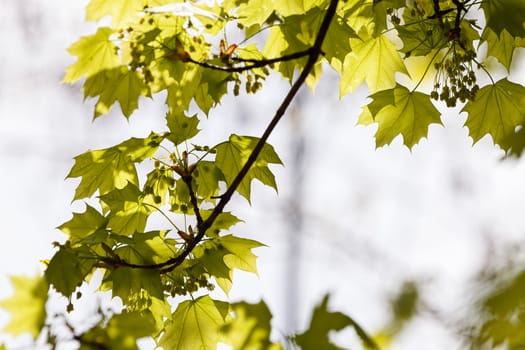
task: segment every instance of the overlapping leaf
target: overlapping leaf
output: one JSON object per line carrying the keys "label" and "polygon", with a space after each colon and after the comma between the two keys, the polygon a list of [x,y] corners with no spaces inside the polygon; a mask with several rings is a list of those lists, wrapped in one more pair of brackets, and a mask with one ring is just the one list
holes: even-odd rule
{"label": "overlapping leaf", "polygon": [[262,301],[257,304],[251,304],[244,302],[232,304],[232,308],[235,315],[234,319],[222,327],[221,331],[226,337],[225,342],[233,347],[234,350],[278,350],[282,349],[282,345],[273,343],[270,339],[272,314],[265,303]]}
{"label": "overlapping leaf", "polygon": [[107,69],[111,69],[120,65],[120,60],[117,47],[110,38],[113,32],[112,28],[104,27],[100,27],[96,33],[90,36],[81,37],[77,42],[69,47],[68,52],[72,55],[77,57],[77,61],[67,69],[63,82],[73,83],[84,76],[89,77]]}
{"label": "overlapping leaf", "polygon": [[521,0],[492,0],[488,1],[482,1],[480,6],[484,11],[488,28],[489,27],[498,35],[505,30],[511,35],[524,38],[525,36],[525,19],[523,15],[525,11],[525,2]]}
{"label": "overlapping leaf", "polygon": [[73,213],[73,218],[58,227],[60,230],[69,235],[69,240],[73,245],[81,241],[88,236],[106,227],[108,219],[105,217],[95,209],[89,205],[86,205],[86,210],[82,213]]}
{"label": "overlapping leaf", "polygon": [[485,86],[478,91],[476,99],[468,102],[462,110],[463,111],[469,113],[465,124],[469,130],[469,134],[475,142],[482,138],[485,134],[490,134],[496,144],[500,145],[504,149],[510,148],[506,143],[507,138],[514,133],[517,126],[522,125],[525,120],[525,89],[522,85],[511,82],[505,78],[493,84]]}
{"label": "overlapping leaf", "polygon": [[426,137],[429,125],[435,123],[441,124],[439,111],[434,107],[429,96],[420,92],[411,91],[400,85],[398,85],[393,89],[381,91],[375,94],[370,96],[373,100],[364,110],[363,114],[360,116],[359,123],[366,125],[375,122],[379,125],[375,136],[376,140],[376,146],[379,147],[392,142],[395,137],[402,134],[405,145],[410,148],[417,144],[421,138]]}
{"label": "overlapping leaf", "polygon": [[405,66],[394,44],[384,34],[377,37],[372,37],[364,41],[357,39],[351,40],[352,52],[345,59],[343,63],[343,69],[340,84],[340,94],[341,96],[354,91],[365,80],[371,92],[393,88],[396,84],[395,77],[396,72],[408,74]]}
{"label": "overlapping leaf", "polygon": [[153,155],[156,151],[163,138],[158,135],[153,133],[147,138],[132,138],[117,145],[109,148],[85,152],[75,158],[75,163],[67,177],[72,178],[81,177],[82,179],[75,192],[74,199],[80,199],[92,196],[98,189],[100,194],[104,194],[116,188],[123,188],[129,183],[138,184],[138,179],[134,163],[139,162]]}
{"label": "overlapping leaf", "polygon": [[[230,185],[248,159],[259,139],[255,137],[245,136],[239,136],[234,134],[230,136],[229,141],[221,143],[215,147],[217,152],[215,164],[221,170],[228,185]],[[251,185],[252,179],[257,179],[264,184],[277,189],[274,174],[268,169],[268,164],[283,164],[271,145],[265,144],[260,154],[236,190],[250,202]]]}
{"label": "overlapping leaf", "polygon": [[128,183],[123,189],[117,189],[100,196],[101,201],[107,205],[111,211],[109,216],[108,227],[118,234],[125,236],[138,232],[144,232],[148,216],[154,210],[150,201],[151,199],[147,197],[132,183]]}

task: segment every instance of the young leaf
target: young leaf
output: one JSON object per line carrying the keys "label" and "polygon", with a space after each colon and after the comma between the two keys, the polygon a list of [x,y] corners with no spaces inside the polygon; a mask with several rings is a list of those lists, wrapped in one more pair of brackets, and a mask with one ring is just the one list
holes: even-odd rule
{"label": "young leaf", "polygon": [[128,267],[118,267],[110,272],[104,282],[107,283],[111,283],[113,297],[120,297],[125,305],[128,305],[137,300],[137,298],[143,295],[141,292],[146,291],[148,297],[154,297],[163,300],[163,287],[160,278],[160,274],[158,270],[132,268]]}
{"label": "young leaf", "polygon": [[477,94],[476,99],[467,103],[462,110],[469,113],[465,124],[469,130],[469,134],[473,139],[476,142],[487,134],[491,135],[495,143],[499,145],[504,149],[509,149],[505,142],[506,138],[513,134],[517,125],[522,125],[525,120],[525,88],[521,85],[508,81],[506,77],[493,84],[488,85],[480,89]]}
{"label": "young leaf", "polygon": [[79,259],[70,249],[61,248],[53,257],[50,261],[45,272],[45,275],[48,283],[54,287],[56,291],[67,297],[71,296],[77,287],[81,285],[84,280],[85,275]]}
{"label": "young leaf", "polygon": [[138,180],[136,170],[133,163],[143,161],[144,159],[153,155],[157,149],[162,139],[163,138],[153,132],[148,138],[132,138],[115,146],[105,149],[89,151],[75,157],[75,163],[67,177],[70,178],[82,177],[81,181],[76,190],[74,200],[89,197],[98,190],[100,194],[104,194],[116,188],[123,188],[129,183],[138,184]]}
{"label": "young leaf", "polygon": [[106,227],[108,219],[105,217],[95,209],[89,205],[86,205],[86,210],[82,213],[73,213],[73,218],[59,226],[58,229],[69,235],[69,240],[72,245],[78,243],[88,236]]}
{"label": "young leaf", "polygon": [[167,323],[159,343],[164,349],[177,350],[195,349],[208,350],[215,350],[220,337],[219,328],[224,325],[230,307],[227,303],[211,299],[207,294],[196,299],[188,300],[180,303],[168,322]]}
{"label": "young leaf", "polygon": [[332,331],[339,331],[349,326],[353,327],[364,345],[369,349],[374,350],[378,350],[377,346],[362,328],[350,317],[340,312],[332,312],[328,311],[328,306],[329,296],[327,293],[319,306],[314,309],[309,328],[303,333],[295,336],[295,342],[300,346],[302,350],[316,350],[320,349],[327,350],[344,350],[329,341],[329,333]]}
{"label": "young leaf", "polygon": [[10,313],[11,318],[7,324],[3,329],[3,332],[8,333],[13,336],[17,336],[28,332],[33,338],[37,338],[41,331],[46,318],[46,311],[45,306],[48,296],[48,291],[49,287],[44,277],[38,276],[33,278],[17,276],[11,276],[11,280],[14,290],[14,294],[10,297],[0,301],[0,306]]}
{"label": "young leaf", "polygon": [[392,88],[396,85],[395,78],[395,72],[401,72],[409,75],[402,60],[393,43],[385,35],[383,35],[363,41],[359,39],[351,39],[352,52],[344,59],[340,85],[340,96],[352,92],[365,80],[371,92]]}
{"label": "young leaf", "polygon": [[232,321],[224,325],[221,330],[226,339],[225,342],[233,347],[234,350],[278,350],[283,349],[281,345],[270,342],[271,325],[270,323],[272,315],[266,304],[262,301],[257,304],[251,304],[244,302],[232,304],[232,308],[235,315]]}
{"label": "young leaf", "polygon": [[398,84],[394,89],[382,91],[370,96],[374,101],[369,104],[364,116],[360,117],[360,123],[366,125],[370,123],[370,119],[365,117],[368,111],[373,118],[373,121],[378,123],[379,126],[375,136],[376,140],[376,146],[380,147],[393,141],[394,138],[400,134],[403,136],[404,144],[411,149],[422,138],[427,136],[428,126],[434,123],[441,124],[440,115],[439,111],[434,107],[429,96],[420,92],[410,91],[406,88]]}
{"label": "young leaf", "polygon": [[218,195],[220,190],[219,185],[219,181],[225,181],[224,177],[222,173],[217,167],[214,162],[208,161],[201,161],[197,163],[197,164],[195,169],[192,174],[195,185],[195,190],[198,195],[202,198],[207,201],[213,202],[214,201],[211,197]]}
{"label": "young leaf", "polygon": [[72,55],[78,57],[77,61],[67,69],[63,82],[68,83],[73,83],[83,76],[89,77],[102,71],[114,68],[120,65],[120,60],[117,51],[117,47],[109,38],[113,32],[112,28],[100,27],[96,33],[90,36],[81,37],[78,41],[69,47],[68,52]]}
{"label": "young leaf", "polygon": [[97,21],[106,16],[110,16],[112,20],[112,27],[117,28],[122,27],[125,23],[134,17],[143,9],[145,5],[148,5],[148,1],[142,0],[113,0],[109,1],[105,0],[91,0],[86,9],[86,19],[89,21]]}
{"label": "young leaf", "polygon": [[[227,142],[223,142],[215,147],[217,151],[215,163],[217,167],[221,170],[228,185],[230,185],[248,159],[259,139],[255,137],[244,136],[240,136],[232,134]],[[237,191],[250,202],[251,182],[253,179],[257,179],[267,186],[270,186],[277,190],[274,174],[268,169],[268,164],[283,164],[271,145],[265,144],[260,154],[237,189]]]}
{"label": "young leaf", "polygon": [[503,29],[499,35],[493,32],[490,28],[486,28],[482,35],[482,39],[487,42],[487,55],[495,57],[509,72],[510,70],[514,51],[517,46],[516,42],[516,38],[511,35],[506,29]]}
{"label": "young leaf", "polygon": [[117,100],[125,117],[129,118],[134,110],[138,108],[138,101],[140,96],[150,96],[150,90],[137,71],[130,70],[125,65],[115,68],[101,71],[87,79],[83,87],[85,97],[98,97],[95,107],[94,118],[108,113]]}
{"label": "young leaf", "polygon": [[109,217],[108,227],[116,233],[120,235],[126,236],[136,232],[142,232],[145,228],[147,219],[149,215],[153,210],[148,200],[138,188],[133,183],[129,183],[122,189],[116,189],[104,195],[100,196],[101,201],[105,203],[110,208],[111,212],[108,217]]}
{"label": "young leaf", "polygon": [[200,122],[196,114],[191,117],[186,117],[183,112],[172,110],[166,115],[167,125],[171,133],[166,137],[176,145],[177,145],[191,138],[196,135],[200,131],[197,127]]}

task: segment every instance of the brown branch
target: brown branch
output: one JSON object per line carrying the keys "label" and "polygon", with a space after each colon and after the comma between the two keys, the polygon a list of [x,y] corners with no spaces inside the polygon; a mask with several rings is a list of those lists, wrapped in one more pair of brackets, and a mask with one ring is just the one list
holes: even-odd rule
{"label": "brown branch", "polygon": [[239,73],[256,68],[264,67],[276,63],[289,61],[305,57],[311,55],[313,47],[308,48],[308,49],[287,55],[275,58],[269,59],[246,59],[232,58],[232,60],[245,63],[253,63],[249,65],[239,66],[222,66],[211,64],[207,62],[199,61],[195,60],[188,56],[183,56],[185,57],[181,59],[186,62],[190,62],[205,68],[227,72],[235,72]]}
{"label": "brown branch", "polygon": [[[183,262],[195,247],[203,238],[206,232],[213,224],[218,217],[223,211],[235,191],[247,174],[252,165],[255,163],[267,140],[281,119],[313,68],[322,52],[321,48],[331,22],[335,14],[339,0],[331,0],[318,32],[316,39],[312,47],[302,53],[298,53],[286,56],[276,59],[261,61],[267,64],[278,62],[284,58],[294,59],[302,56],[291,58],[294,55],[307,55],[308,59],[300,75],[290,89],[278,108],[263,134],[255,146],[248,159],[225,192],[220,196],[220,200],[206,220],[199,220],[197,217],[197,234],[192,240],[188,241],[184,249],[177,256],[159,264],[142,265],[134,264],[123,261],[113,261],[116,266],[124,266],[133,268],[152,269],[160,269],[160,273],[167,273],[172,271]],[[198,212],[197,202],[194,192],[191,199],[196,215]],[[191,187],[191,176],[189,176],[189,181],[183,179],[190,189],[190,196],[192,192]],[[256,63],[251,67],[256,69]]]}

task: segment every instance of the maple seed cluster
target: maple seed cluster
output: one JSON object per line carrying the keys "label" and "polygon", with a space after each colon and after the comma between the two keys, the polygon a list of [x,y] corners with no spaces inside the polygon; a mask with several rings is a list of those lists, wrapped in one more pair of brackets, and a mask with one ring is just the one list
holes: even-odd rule
{"label": "maple seed cluster", "polygon": [[475,53],[472,51],[467,51],[463,54],[454,54],[440,62],[435,62],[435,67],[437,71],[434,88],[430,95],[432,99],[437,100],[445,101],[448,107],[455,107],[458,99],[463,103],[474,100],[479,87],[476,82],[477,81],[475,72],[473,68],[472,63],[475,58]]}
{"label": "maple seed cluster", "polygon": [[165,280],[164,283],[166,289],[172,298],[178,295],[181,296],[197,292],[201,288],[205,288],[210,291],[214,291],[215,285],[209,282],[207,275],[203,274],[197,276],[186,276],[180,281],[169,280]]}

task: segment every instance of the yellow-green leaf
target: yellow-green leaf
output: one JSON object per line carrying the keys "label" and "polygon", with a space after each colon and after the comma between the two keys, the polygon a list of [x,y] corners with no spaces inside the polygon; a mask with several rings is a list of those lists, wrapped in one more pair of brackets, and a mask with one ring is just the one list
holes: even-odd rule
{"label": "yellow-green leaf", "polygon": [[213,300],[207,295],[192,300],[188,300],[180,303],[170,319],[167,323],[159,343],[164,349],[175,350],[197,349],[202,350],[215,350],[220,337],[219,328],[225,323],[229,309],[228,304],[224,302]]}
{"label": "yellow-green leaf", "polygon": [[504,78],[493,84],[485,86],[479,90],[474,101],[469,101],[462,110],[469,113],[465,124],[469,130],[469,134],[473,139],[476,142],[487,134],[491,135],[495,143],[499,145],[504,149],[509,149],[505,142],[507,138],[515,132],[515,128],[520,125],[525,121],[525,87],[521,85],[511,82]]}
{"label": "yellow-green leaf", "polygon": [[115,102],[119,103],[123,114],[127,117],[131,116],[132,112],[138,107],[138,101],[141,96],[149,96],[150,92],[149,87],[145,83],[137,71],[130,70],[125,66],[121,66],[115,68],[101,71],[87,79],[83,88],[85,97],[98,97],[95,107],[94,119],[109,112]]}
{"label": "yellow-green leaf", "polygon": [[94,35],[81,37],[79,40],[68,48],[68,52],[72,55],[77,57],[77,61],[67,69],[63,82],[69,83],[73,83],[84,76],[88,77],[92,76],[101,71],[114,68],[120,65],[120,59],[117,52],[117,46],[110,40],[110,36],[113,32],[112,28],[100,27]]}
{"label": "yellow-green leaf", "polygon": [[89,21],[97,21],[106,16],[110,16],[112,20],[112,26],[116,28],[122,27],[125,23],[134,17],[143,9],[145,5],[152,5],[151,2],[144,0],[91,0],[86,9],[86,19]]}
{"label": "yellow-green leaf", "polygon": [[392,88],[396,85],[395,74],[397,72],[408,74],[405,66],[393,43],[384,34],[364,41],[357,39],[351,39],[352,52],[345,57],[340,84],[340,96],[352,92],[365,80],[371,92]]}
{"label": "yellow-green leaf", "polygon": [[266,304],[262,301],[257,304],[251,304],[243,302],[233,304],[233,309],[235,316],[233,320],[220,329],[226,338],[225,342],[233,347],[234,350],[278,350],[283,349],[281,345],[270,342],[271,325],[270,323],[272,315]]}
{"label": "yellow-green leaf", "polygon": [[17,336],[24,333],[29,333],[34,339],[38,336],[44,324],[46,316],[45,306],[48,295],[48,284],[43,276],[38,276],[33,278],[17,276],[11,276],[11,280],[14,290],[14,294],[8,298],[0,301],[0,306],[9,312],[11,317],[9,323],[4,327],[3,331],[12,335]]}
{"label": "yellow-green leaf", "polygon": [[411,149],[422,138],[427,136],[428,128],[429,125],[435,123],[441,124],[440,115],[439,111],[434,107],[429,96],[420,92],[410,91],[401,85],[397,85],[394,89],[381,91],[371,96],[374,101],[368,105],[365,115],[360,119],[366,126],[370,121],[369,117],[366,113],[370,113],[379,126],[375,136],[376,140],[376,146],[379,147],[392,142],[395,137],[399,135],[403,136],[404,144]]}

